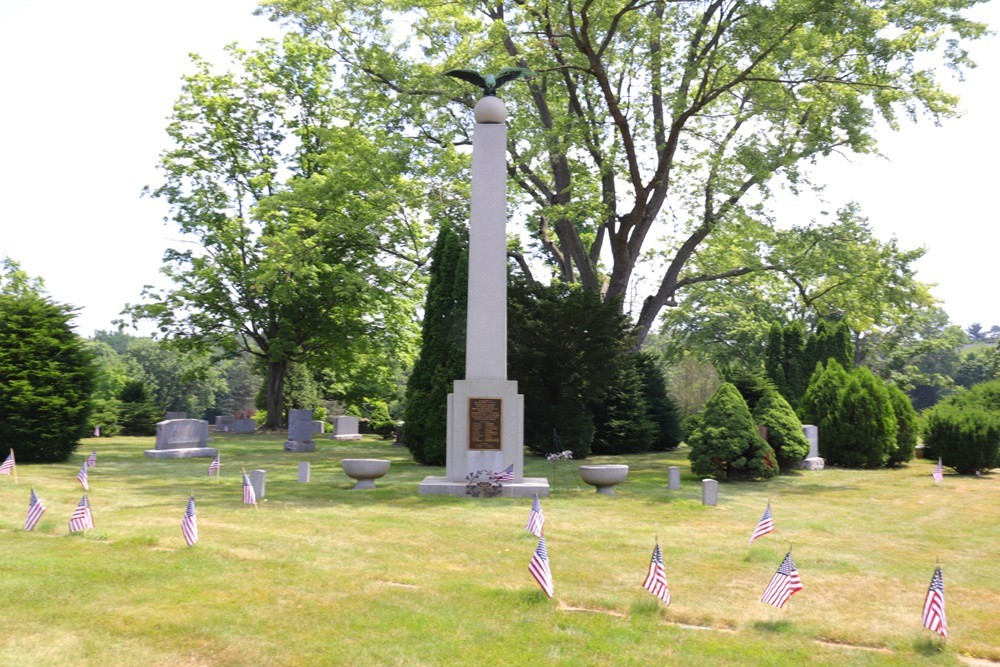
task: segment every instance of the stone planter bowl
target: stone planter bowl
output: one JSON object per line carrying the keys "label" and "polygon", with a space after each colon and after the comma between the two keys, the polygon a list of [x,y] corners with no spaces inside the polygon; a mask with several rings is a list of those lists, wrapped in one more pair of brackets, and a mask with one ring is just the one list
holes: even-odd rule
{"label": "stone planter bowl", "polygon": [[343,459],[342,464],[344,471],[348,476],[358,480],[353,489],[375,489],[374,480],[387,474],[391,461],[383,459]]}
{"label": "stone planter bowl", "polygon": [[622,464],[606,464],[604,465],[596,465],[580,466],[579,471],[584,482],[595,487],[597,492],[606,495],[615,495],[613,487],[625,481],[630,466]]}

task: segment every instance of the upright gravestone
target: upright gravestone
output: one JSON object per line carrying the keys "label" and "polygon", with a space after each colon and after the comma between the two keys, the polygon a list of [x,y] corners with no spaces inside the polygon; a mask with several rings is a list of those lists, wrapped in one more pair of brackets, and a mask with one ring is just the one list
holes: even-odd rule
{"label": "upright gravestone", "polygon": [[176,411],[172,412],[167,412],[165,418],[166,421],[172,420],[187,419],[187,415],[186,411]]}
{"label": "upright gravestone", "polygon": [[676,466],[670,466],[668,469],[668,490],[680,490],[680,469]]}
{"label": "upright gravestone", "polygon": [[483,85],[486,93],[474,109],[475,123],[473,135],[465,379],[454,381],[454,390],[447,398],[446,455],[446,477],[427,476],[419,486],[421,494],[466,495],[469,482],[483,470],[499,473],[513,466],[513,480],[502,483],[501,494],[514,497],[548,496],[549,486],[546,478],[525,478],[523,474],[523,396],[518,393],[517,381],[507,380],[507,321],[506,154],[507,146],[506,109],[504,103],[492,93],[496,90]]}
{"label": "upright gravestone", "polygon": [[716,506],[718,501],[718,481],[713,479],[702,479],[702,505]]}
{"label": "upright gravestone", "polygon": [[208,437],[208,422],[204,420],[186,419],[175,419],[158,422],[156,426],[156,434],[155,449],[144,451],[145,456],[152,458],[173,458],[214,457],[219,453],[216,448],[207,447]]}
{"label": "upright gravestone", "polygon": [[797,464],[798,469],[817,470],[822,470],[825,466],[825,460],[819,456],[818,437],[818,427],[814,425],[802,425],[803,433],[808,441],[810,447],[808,456]]}
{"label": "upright gravestone", "polygon": [[331,440],[361,440],[362,437],[359,431],[359,419],[355,416],[343,415],[335,417],[333,422],[334,430]]}
{"label": "upright gravestone", "polygon": [[234,420],[233,428],[233,432],[246,434],[247,433],[255,433],[255,423],[253,419],[246,418]]}
{"label": "upright gravestone", "polygon": [[295,423],[302,421],[309,421],[313,419],[313,411],[310,409],[290,409],[288,412],[288,418],[287,420],[289,428]]}
{"label": "upright gravestone", "polygon": [[220,415],[215,417],[215,430],[225,432],[232,431],[235,421],[235,417],[231,415]]}
{"label": "upright gravestone", "polygon": [[258,503],[265,499],[266,471],[262,469],[252,470],[249,476],[250,483],[254,490],[256,499]]}
{"label": "upright gravestone", "polygon": [[309,462],[300,462],[298,465],[298,482],[303,483],[310,483],[311,467]]}
{"label": "upright gravestone", "polygon": [[290,452],[308,452],[315,451],[316,446],[312,436],[315,430],[313,421],[303,421],[290,422],[288,429],[288,434],[286,442],[284,444],[284,450]]}

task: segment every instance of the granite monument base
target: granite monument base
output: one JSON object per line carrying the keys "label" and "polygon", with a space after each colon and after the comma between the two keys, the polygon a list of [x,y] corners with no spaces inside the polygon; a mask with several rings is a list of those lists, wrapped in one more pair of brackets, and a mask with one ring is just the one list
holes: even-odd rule
{"label": "granite monument base", "polygon": [[168,449],[154,449],[144,450],[144,456],[151,458],[185,458],[208,457],[215,458],[218,454],[218,449],[210,447],[196,447],[192,448]]}
{"label": "granite monument base", "polygon": [[[547,478],[523,478],[523,482],[519,483],[507,482],[501,483],[501,497],[522,498],[532,498],[536,493],[540,497],[548,497],[550,488]],[[466,482],[451,482],[445,477],[428,476],[419,484],[419,491],[421,495],[445,495],[462,496],[467,495],[467,487]]]}

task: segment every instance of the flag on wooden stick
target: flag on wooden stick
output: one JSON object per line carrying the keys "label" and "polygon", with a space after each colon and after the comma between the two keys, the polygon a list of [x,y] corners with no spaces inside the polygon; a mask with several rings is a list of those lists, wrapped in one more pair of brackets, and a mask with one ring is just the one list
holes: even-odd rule
{"label": "flag on wooden stick", "polygon": [[939,458],[938,462],[934,469],[932,473],[933,478],[937,484],[943,481],[943,467],[941,458]]}
{"label": "flag on wooden stick", "polygon": [[508,468],[498,473],[493,473],[491,478],[495,481],[500,482],[508,482],[513,481],[514,477],[514,466],[512,463]]}
{"label": "flag on wooden stick", "polygon": [[193,494],[189,499],[185,513],[181,525],[184,538],[188,546],[194,545],[198,540],[198,531],[195,510],[195,502]]}
{"label": "flag on wooden stick", "polygon": [[12,448],[9,454],[0,466],[0,475],[11,475],[15,468],[15,461],[14,456]]}
{"label": "flag on wooden stick", "polygon": [[251,504],[257,507],[257,501],[254,489],[247,475],[244,470],[243,475],[243,504]]}
{"label": "flag on wooden stick", "polygon": [[93,469],[96,464],[96,449],[86,458],[86,464],[89,469]]}
{"label": "flag on wooden stick", "polygon": [[776,607],[781,608],[793,594],[803,589],[802,584],[789,551],[780,565],[777,571],[762,596],[761,601]]}
{"label": "flag on wooden stick", "polygon": [[529,571],[549,598],[553,597],[553,584],[547,551],[545,538],[542,536],[539,541],[538,545],[532,558],[529,564]]}
{"label": "flag on wooden stick", "polygon": [[222,455],[218,453],[211,463],[208,469],[208,476],[218,475],[221,465],[220,456]]}
{"label": "flag on wooden stick", "polygon": [[661,550],[657,542],[654,548],[646,578],[642,586],[651,593],[660,599],[668,606],[670,602],[670,594],[667,583]]}
{"label": "flag on wooden stick", "polygon": [[537,537],[541,537],[543,533],[544,518],[540,504],[537,492],[534,496],[532,507],[529,515],[529,519],[525,529],[530,533]]}
{"label": "flag on wooden stick", "polygon": [[31,491],[28,510],[24,526],[24,531],[32,531],[46,510],[45,506],[32,487]]}
{"label": "flag on wooden stick", "polygon": [[754,530],[748,542],[749,547],[753,542],[757,538],[767,534],[773,532],[774,528],[773,521],[773,516],[771,510],[770,503],[768,502],[767,506],[760,520]]}
{"label": "flag on wooden stick", "polygon": [[89,503],[88,497],[84,495],[72,515],[69,524],[70,533],[94,528],[91,509]]}
{"label": "flag on wooden stick", "polygon": [[947,638],[947,625],[945,613],[945,605],[943,581],[943,576],[941,568],[937,566],[931,581],[925,600],[922,617],[924,627],[939,634],[943,637]]}
{"label": "flag on wooden stick", "polygon": [[89,483],[88,478],[87,465],[86,460],[80,470],[77,477],[85,491],[89,491]]}

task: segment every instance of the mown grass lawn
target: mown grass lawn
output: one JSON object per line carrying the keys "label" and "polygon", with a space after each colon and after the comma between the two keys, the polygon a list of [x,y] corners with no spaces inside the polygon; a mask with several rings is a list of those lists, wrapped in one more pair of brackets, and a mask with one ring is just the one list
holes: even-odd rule
{"label": "mown grass lawn", "polygon": [[[419,496],[418,481],[444,470],[415,466],[406,450],[381,441],[341,443],[320,439],[317,453],[286,454],[279,436],[215,435],[224,465],[220,485],[206,475],[210,459],[155,460],[142,457],[152,438],[87,439],[66,464],[18,466],[19,484],[0,476],[0,543],[2,547],[0,665],[539,665],[958,664],[968,656],[1000,662],[1000,476],[931,478],[932,462],[919,460],[901,469],[885,471],[826,470],[790,473],[768,483],[721,484],[719,507],[702,507],[698,481],[687,472],[686,450],[618,459],[631,465],[629,481],[608,498],[577,481],[574,461],[560,469],[538,458],[526,460],[526,475],[549,477],[554,492],[542,502],[556,598],[547,600],[526,571],[537,540],[524,530],[531,500]],[[937,559],[943,567],[950,637],[936,642],[919,622],[923,600]],[[780,611],[757,601],[790,545],[805,588]],[[389,457],[393,467],[375,490],[354,492],[339,463],[346,457]],[[68,518],[83,493],[75,473],[94,446],[99,457],[90,477],[95,530],[69,536]],[[657,536],[663,551],[673,602],[666,608],[640,587]],[[240,469],[267,469],[267,498],[258,511],[241,503]],[[200,543],[189,549],[181,538],[180,521],[190,492],[196,496]],[[21,530],[32,485],[49,508],[35,532]],[[777,529],[747,548],[747,539],[770,499]],[[681,491],[665,489],[670,464],[684,471]],[[312,483],[297,483],[297,462],[312,462]]]}

